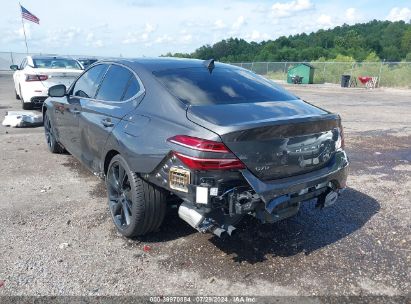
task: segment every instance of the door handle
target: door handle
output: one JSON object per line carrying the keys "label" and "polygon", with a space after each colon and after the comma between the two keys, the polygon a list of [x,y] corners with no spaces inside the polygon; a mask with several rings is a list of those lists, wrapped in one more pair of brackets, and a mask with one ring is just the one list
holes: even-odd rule
{"label": "door handle", "polygon": [[114,124],[111,120],[110,118],[104,118],[106,119],[102,119],[101,122],[104,127],[113,127],[114,125]]}

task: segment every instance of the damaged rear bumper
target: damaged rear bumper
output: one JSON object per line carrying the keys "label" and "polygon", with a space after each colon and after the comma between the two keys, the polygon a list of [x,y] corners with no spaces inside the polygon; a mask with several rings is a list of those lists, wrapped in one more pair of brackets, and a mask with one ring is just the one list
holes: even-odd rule
{"label": "damaged rear bumper", "polygon": [[324,184],[332,183],[336,189],[340,189],[345,188],[349,169],[349,163],[347,155],[343,150],[337,151],[327,166],[319,170],[297,176],[274,180],[268,182],[260,180],[248,170],[240,171],[246,180],[253,189],[260,197],[265,204],[267,204],[273,200],[281,196],[300,192],[302,190]]}

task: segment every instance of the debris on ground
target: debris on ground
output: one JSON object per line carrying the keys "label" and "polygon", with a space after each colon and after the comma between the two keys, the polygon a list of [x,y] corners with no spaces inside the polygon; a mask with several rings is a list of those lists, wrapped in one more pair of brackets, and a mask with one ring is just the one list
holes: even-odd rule
{"label": "debris on ground", "polygon": [[70,244],[68,243],[61,243],[59,246],[60,249],[64,249],[70,247]]}
{"label": "debris on ground", "polygon": [[149,252],[151,249],[152,248],[148,245],[144,245],[143,248],[143,249],[145,252]]}
{"label": "debris on ground", "polygon": [[40,192],[43,193],[48,192],[46,191],[51,190],[51,186],[45,186],[41,188]]}
{"label": "debris on ground", "polygon": [[4,119],[2,123],[3,126],[16,127],[32,127],[41,126],[43,123],[43,119],[41,113],[29,111],[7,111]]}

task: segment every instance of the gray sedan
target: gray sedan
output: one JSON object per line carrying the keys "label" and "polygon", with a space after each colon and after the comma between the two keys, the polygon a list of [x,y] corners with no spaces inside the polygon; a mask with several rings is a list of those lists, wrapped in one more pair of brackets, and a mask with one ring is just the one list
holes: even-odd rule
{"label": "gray sedan", "polygon": [[105,179],[109,206],[114,224],[124,236],[131,237],[155,231],[161,225],[169,202],[178,203],[180,217],[200,232],[211,232],[219,236],[231,235],[244,216],[251,215],[268,224],[295,215],[306,200],[317,199],[317,207],[327,207],[335,202],[341,190],[345,188],[348,171],[348,159],[344,149],[343,130],[339,116],[305,102],[272,82],[247,70],[213,61],[165,58],[146,59],[101,61],[91,65],[68,89],[63,85],[57,85],[49,89],[49,97],[43,107],[45,134],[49,150],[54,153],[68,151],[89,169]]}

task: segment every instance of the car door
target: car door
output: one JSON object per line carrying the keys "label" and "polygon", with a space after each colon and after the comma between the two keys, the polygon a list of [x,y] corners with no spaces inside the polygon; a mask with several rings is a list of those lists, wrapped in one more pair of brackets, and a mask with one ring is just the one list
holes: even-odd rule
{"label": "car door", "polygon": [[102,152],[109,135],[124,116],[135,109],[137,95],[142,92],[142,86],[141,82],[131,70],[124,66],[116,64],[112,64],[108,70],[97,92],[95,99],[82,100],[82,111],[80,120],[81,138],[81,159],[87,166],[96,172],[99,172],[99,166],[102,156]]}
{"label": "car door", "polygon": [[85,101],[95,97],[96,92],[103,77],[108,68],[108,64],[101,64],[95,66],[83,73],[69,89],[68,96],[55,104],[55,112],[57,129],[59,130],[59,140],[69,152],[77,158],[81,160],[80,132],[79,123],[79,119],[81,111],[81,106]]}

